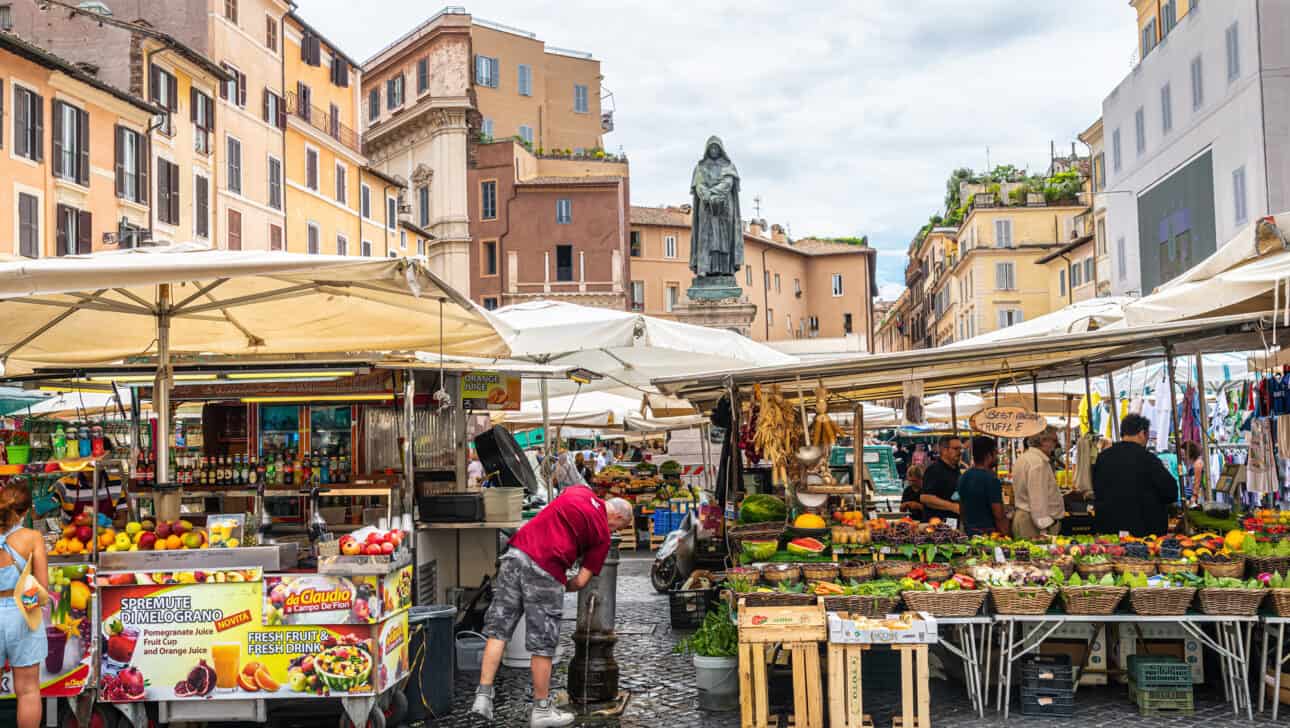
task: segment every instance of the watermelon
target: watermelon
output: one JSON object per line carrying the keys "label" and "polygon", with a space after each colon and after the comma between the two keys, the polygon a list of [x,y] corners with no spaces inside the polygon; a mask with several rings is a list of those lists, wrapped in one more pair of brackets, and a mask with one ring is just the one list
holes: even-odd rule
{"label": "watermelon", "polygon": [[786,547],[788,552],[800,555],[815,555],[823,553],[828,546],[819,540],[812,538],[797,538],[789,542]]}
{"label": "watermelon", "polygon": [[740,506],[739,519],[740,523],[746,524],[767,522],[784,521],[787,514],[787,509],[783,500],[772,495],[758,494],[746,496]]}
{"label": "watermelon", "polygon": [[742,553],[752,561],[764,561],[772,557],[778,550],[778,541],[773,539],[771,540],[746,540],[742,542]]}

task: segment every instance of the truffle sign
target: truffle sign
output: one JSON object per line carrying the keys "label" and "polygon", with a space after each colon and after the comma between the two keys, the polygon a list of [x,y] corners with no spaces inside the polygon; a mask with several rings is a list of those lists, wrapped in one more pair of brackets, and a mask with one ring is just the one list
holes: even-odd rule
{"label": "truffle sign", "polygon": [[995,437],[1024,438],[1040,433],[1048,424],[1043,416],[1021,407],[1005,406],[986,407],[970,416],[970,425],[972,430]]}

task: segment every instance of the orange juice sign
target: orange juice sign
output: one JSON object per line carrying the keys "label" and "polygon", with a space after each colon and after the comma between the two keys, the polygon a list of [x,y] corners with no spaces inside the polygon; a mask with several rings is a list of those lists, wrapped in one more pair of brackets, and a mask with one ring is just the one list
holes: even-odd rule
{"label": "orange juice sign", "polygon": [[495,372],[475,371],[464,376],[462,396],[465,408],[475,410],[520,410],[521,383],[519,378]]}
{"label": "orange juice sign", "polygon": [[[262,620],[266,583],[101,586],[101,627],[105,645],[100,658],[100,699],[111,702],[206,699],[259,699],[319,697],[371,693],[384,668],[378,635],[382,625],[264,626]],[[323,594],[318,599],[336,598]]]}
{"label": "orange juice sign", "polygon": [[1043,431],[1047,424],[1045,417],[1020,407],[1000,406],[998,407],[988,407],[980,410],[970,416],[970,425],[973,430],[995,437],[1023,438],[1031,436]]}

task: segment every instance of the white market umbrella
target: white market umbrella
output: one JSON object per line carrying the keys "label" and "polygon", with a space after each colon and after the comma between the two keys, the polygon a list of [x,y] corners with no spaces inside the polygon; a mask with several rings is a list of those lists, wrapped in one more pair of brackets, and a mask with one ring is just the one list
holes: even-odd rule
{"label": "white market umbrella", "polygon": [[[0,364],[9,377],[35,369],[109,364],[133,357],[157,357],[156,409],[163,425],[168,425],[170,368],[174,356],[254,356],[430,350],[453,354],[506,356],[506,343],[483,312],[431,273],[422,259],[316,256],[264,251],[217,251],[194,243],[45,259],[7,259],[0,262]],[[158,480],[166,483],[168,462],[160,458]]]}
{"label": "white market umbrella", "polygon": [[1100,297],[1073,303],[1058,310],[1020,323],[949,344],[949,348],[1043,336],[1059,336],[1093,330],[1124,320],[1124,307],[1134,299],[1127,297]]}

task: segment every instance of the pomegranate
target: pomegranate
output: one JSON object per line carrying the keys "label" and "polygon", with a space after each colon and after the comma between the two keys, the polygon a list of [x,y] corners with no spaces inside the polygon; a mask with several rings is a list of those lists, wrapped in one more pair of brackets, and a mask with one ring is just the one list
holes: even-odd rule
{"label": "pomegranate", "polygon": [[145,681],[141,672],[136,668],[132,666],[121,671],[118,675],[118,679],[124,697],[128,700],[142,700],[145,696]]}
{"label": "pomegranate", "polygon": [[185,681],[190,696],[205,696],[210,694],[215,687],[216,677],[215,672],[203,658],[189,673]]}

